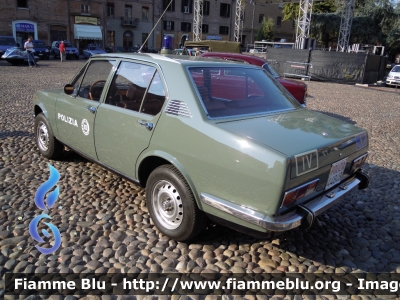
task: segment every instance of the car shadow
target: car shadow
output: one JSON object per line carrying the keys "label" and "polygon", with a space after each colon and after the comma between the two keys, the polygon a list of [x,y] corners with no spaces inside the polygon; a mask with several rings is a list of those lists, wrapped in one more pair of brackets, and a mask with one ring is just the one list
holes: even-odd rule
{"label": "car shadow", "polygon": [[342,115],[337,114],[325,111],[315,110],[313,110],[319,112],[334,118],[339,119],[346,122],[351,124],[354,125],[358,123],[349,118]]}
{"label": "car shadow", "polygon": [[63,154],[60,159],[61,160],[64,162],[88,162],[90,161],[76,152],[72,150],[71,150],[67,147],[66,147]]}
{"label": "car shadow", "polygon": [[[395,193],[392,187],[400,184],[400,172],[366,163],[365,168],[369,173],[372,179],[369,187],[364,190],[354,189],[343,197],[342,201],[319,216],[316,223],[310,229],[303,229],[297,228],[283,233],[276,237],[268,239],[257,238],[217,225],[210,226],[199,235],[193,242],[197,244],[212,245],[216,246],[237,244],[238,246],[250,243],[260,243],[263,248],[277,250],[281,253],[291,253],[300,261],[308,261],[308,265],[318,266],[323,265],[345,273],[354,270],[360,270],[364,272],[393,272],[400,267],[400,233],[397,228],[400,221],[400,206],[394,195]],[[379,177],[388,180],[373,180]]]}
{"label": "car shadow", "polygon": [[0,131],[0,139],[11,137],[33,137],[34,135],[33,133],[25,131]]}

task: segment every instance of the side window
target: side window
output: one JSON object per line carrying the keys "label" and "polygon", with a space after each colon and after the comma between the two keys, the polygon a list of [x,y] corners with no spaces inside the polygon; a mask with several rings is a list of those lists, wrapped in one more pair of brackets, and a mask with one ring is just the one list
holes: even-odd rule
{"label": "side window", "polygon": [[158,71],[156,71],[151,82],[151,83],[145,96],[141,110],[141,112],[152,115],[155,115],[159,113],[165,101],[165,91],[159,75]]}
{"label": "side window", "polygon": [[114,105],[139,112],[145,93],[150,82],[151,81],[156,70],[154,67],[142,64],[130,62],[122,62],[119,67],[117,72],[113,80],[106,99],[106,104]]}
{"label": "side window", "polygon": [[90,63],[84,74],[84,69],[82,70],[82,74],[78,75],[72,84],[74,86],[74,90],[78,96],[84,98],[96,101],[99,101],[106,82],[112,68],[115,64],[115,61],[103,60],[95,60]]}

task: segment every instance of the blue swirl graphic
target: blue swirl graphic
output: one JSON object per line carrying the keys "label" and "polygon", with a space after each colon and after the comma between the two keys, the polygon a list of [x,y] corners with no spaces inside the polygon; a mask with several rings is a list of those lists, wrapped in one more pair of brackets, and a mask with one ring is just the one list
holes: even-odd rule
{"label": "blue swirl graphic", "polygon": [[[53,247],[49,248],[43,248],[39,246],[36,245],[36,247],[41,253],[45,254],[49,254],[54,252],[60,247],[61,243],[61,236],[59,231],[57,227],[50,223],[45,223],[51,230],[55,240],[54,243]],[[40,243],[44,243],[45,241],[40,237],[38,232],[37,230],[37,226],[40,220],[44,218],[47,218],[51,219],[50,215],[45,214],[41,214],[33,219],[30,223],[29,226],[29,232],[33,239]],[[43,229],[42,232],[45,236],[49,238],[50,234],[46,231],[48,230]]]}
{"label": "blue swirl graphic", "polygon": [[[35,203],[37,207],[43,210],[47,210],[44,200],[46,194],[56,185],[60,178],[59,172],[52,166],[48,164],[50,171],[50,175],[49,179],[40,186],[37,191],[35,195]],[[54,237],[54,243],[53,247],[49,248],[43,248],[39,246],[36,246],[37,249],[44,254],[49,254],[54,252],[60,247],[61,243],[61,237],[59,229],[51,223],[48,223],[44,222],[51,230],[52,234]],[[49,215],[45,214],[41,214],[32,220],[29,225],[29,232],[33,239],[40,243],[44,243],[45,242],[39,235],[37,228],[40,220],[44,218],[52,219]],[[59,187],[56,187],[53,191],[48,194],[47,199],[47,205],[49,209],[54,205],[58,197],[59,193]],[[42,232],[45,237],[50,238],[51,236],[47,230],[43,229],[42,228]]]}
{"label": "blue swirl graphic", "polygon": [[[37,191],[35,195],[35,203],[37,207],[43,210],[47,209],[44,202],[44,199],[47,192],[56,185],[60,178],[60,174],[59,173],[52,165],[48,164],[48,165],[50,169],[50,175],[49,179],[40,186]],[[47,198],[47,203],[49,209],[53,206],[57,199],[59,194],[59,187],[56,187],[54,191],[50,192]]]}

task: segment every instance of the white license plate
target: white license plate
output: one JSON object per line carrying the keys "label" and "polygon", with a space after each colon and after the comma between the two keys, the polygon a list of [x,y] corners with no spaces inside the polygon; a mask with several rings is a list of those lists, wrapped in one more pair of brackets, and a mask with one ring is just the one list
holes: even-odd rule
{"label": "white license plate", "polygon": [[334,186],[340,182],[346,166],[347,162],[347,158],[345,158],[333,164],[332,165],[327,183],[325,190],[326,190]]}

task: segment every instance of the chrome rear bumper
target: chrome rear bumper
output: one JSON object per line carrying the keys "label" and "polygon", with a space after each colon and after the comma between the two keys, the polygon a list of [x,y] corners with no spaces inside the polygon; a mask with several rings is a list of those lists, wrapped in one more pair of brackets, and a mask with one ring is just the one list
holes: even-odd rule
{"label": "chrome rear bumper", "polygon": [[205,193],[201,193],[201,200],[203,203],[222,211],[247,222],[270,231],[286,231],[300,226],[309,228],[312,225],[316,217],[334,205],[341,200],[341,197],[355,187],[359,185],[359,189],[365,189],[369,184],[369,178],[367,174],[359,170],[355,176],[342,183],[337,187],[320,196],[319,196],[305,204],[298,205],[296,209],[286,214],[275,217],[270,217],[250,209],[213,196]]}

